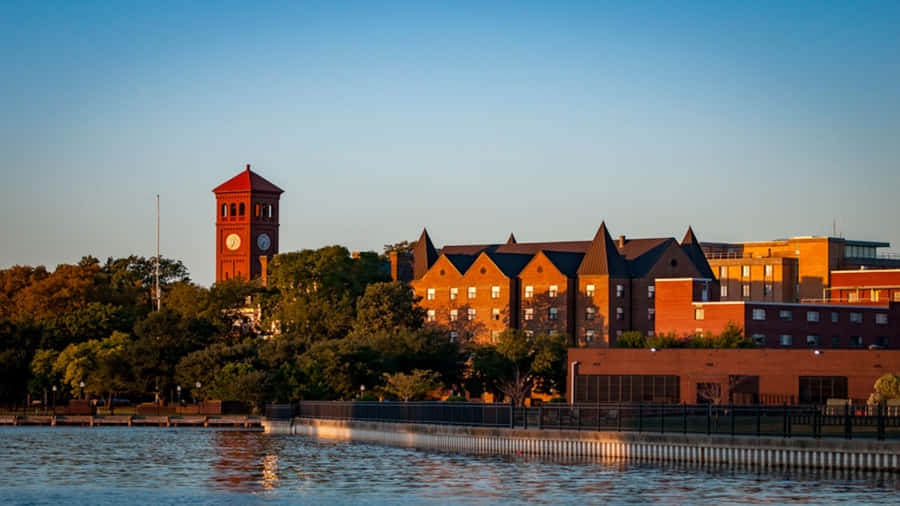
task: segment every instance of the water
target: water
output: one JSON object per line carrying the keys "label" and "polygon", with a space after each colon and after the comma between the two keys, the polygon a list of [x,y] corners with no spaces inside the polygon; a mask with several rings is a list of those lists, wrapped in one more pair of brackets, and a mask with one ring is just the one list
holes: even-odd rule
{"label": "water", "polygon": [[12,504],[196,504],[298,503],[341,504],[514,503],[653,503],[676,504],[778,503],[799,502],[809,503],[900,504],[900,476],[883,474],[768,471],[579,460],[560,461],[530,457],[489,457],[310,439],[301,436],[267,435],[257,431],[185,428],[146,428],[0,427],[0,502]]}

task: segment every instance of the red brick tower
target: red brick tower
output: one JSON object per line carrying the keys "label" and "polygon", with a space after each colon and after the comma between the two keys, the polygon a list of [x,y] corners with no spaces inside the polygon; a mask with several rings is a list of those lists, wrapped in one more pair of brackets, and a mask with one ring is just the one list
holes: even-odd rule
{"label": "red brick tower", "polygon": [[261,258],[269,259],[278,252],[279,208],[279,201],[282,190],[251,170],[248,163],[245,170],[213,190],[216,196],[216,282],[230,279],[241,278],[246,280],[258,277],[262,274]]}

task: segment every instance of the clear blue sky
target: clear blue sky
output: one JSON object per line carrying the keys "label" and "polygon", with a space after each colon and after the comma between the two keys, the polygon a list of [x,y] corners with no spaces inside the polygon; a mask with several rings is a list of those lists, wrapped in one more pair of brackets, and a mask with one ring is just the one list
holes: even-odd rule
{"label": "clear blue sky", "polygon": [[353,250],[381,250],[382,244],[415,238],[426,225],[437,244],[503,241],[512,230],[520,241],[589,239],[604,218],[614,235],[680,237],[690,223],[702,241],[762,240],[795,235],[827,235],[838,216],[846,237],[900,243],[900,2],[771,2],[613,2],[506,2],[408,2],[62,2],[0,3],[0,211],[0,266],[70,263],[89,253],[98,257],[154,254],[156,193],[163,195],[162,254],[184,260],[196,281],[207,286],[214,278],[214,198],[210,190],[249,164],[282,189],[281,251],[341,244]]}

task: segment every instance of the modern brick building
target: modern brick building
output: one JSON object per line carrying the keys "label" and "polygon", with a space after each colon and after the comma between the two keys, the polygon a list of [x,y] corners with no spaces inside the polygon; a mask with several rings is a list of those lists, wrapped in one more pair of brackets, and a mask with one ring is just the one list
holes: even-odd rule
{"label": "modern brick building", "polygon": [[858,269],[854,270],[837,270],[831,272],[831,286],[826,291],[826,300],[833,303],[875,305],[886,306],[893,302],[900,303],[900,269]]}
{"label": "modern brick building", "polygon": [[279,242],[279,201],[282,190],[251,170],[248,163],[246,169],[213,190],[216,197],[216,282],[231,279],[253,279],[265,274],[265,262],[278,252]]}
{"label": "modern brick building", "polygon": [[[690,227],[680,243],[673,238],[631,239],[621,236],[615,241],[603,223],[591,241],[518,243],[513,235],[503,244],[461,245],[436,249],[425,230],[410,255],[391,254],[391,270],[394,278],[409,281],[427,314],[427,322],[448,327],[451,338],[489,342],[506,328],[520,328],[528,332],[564,333],[572,345],[609,347],[622,332],[634,330],[653,335],[656,315],[655,281],[662,278],[697,277],[714,278],[697,239]],[[713,279],[711,290],[718,290],[717,282]]]}
{"label": "modern brick building", "polygon": [[589,349],[571,348],[568,352],[568,377],[576,379],[568,385],[567,398],[580,402],[631,402],[771,404],[823,404],[829,399],[848,399],[862,404],[873,391],[875,380],[887,373],[900,373],[900,350],[794,350],[718,349]]}
{"label": "modern brick building", "polygon": [[790,239],[756,242],[722,243],[703,243],[702,248],[715,274],[722,283],[720,297],[724,301],[748,300],[774,302],[800,302],[804,300],[821,300],[831,285],[831,272],[839,269],[878,268],[900,267],[900,258],[878,253],[877,249],[889,247],[890,243],[852,240],[833,237],[795,237]]}
{"label": "modern brick building", "polygon": [[713,282],[709,279],[656,279],[657,304],[656,327],[658,333],[674,333],[679,336],[690,336],[706,332],[719,333],[731,322],[739,326],[759,347],[800,348],[862,348],[871,347],[900,348],[900,303],[891,302],[880,306],[817,303],[805,304],[773,302],[704,300],[702,294]]}

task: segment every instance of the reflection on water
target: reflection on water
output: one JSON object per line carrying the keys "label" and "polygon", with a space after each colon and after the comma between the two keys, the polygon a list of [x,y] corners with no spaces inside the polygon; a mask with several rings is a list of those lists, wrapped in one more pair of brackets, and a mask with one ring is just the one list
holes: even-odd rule
{"label": "reflection on water", "polygon": [[620,461],[566,460],[524,456],[488,457],[308,439],[300,436],[267,435],[248,430],[136,428],[0,428],[0,501],[15,503],[119,504],[124,503],[244,503],[248,502],[379,503],[515,502],[522,503],[613,502],[618,503],[715,504],[740,502],[783,503],[787,502],[900,504],[900,479],[895,475],[836,472],[772,471],[681,465],[627,464]]}

